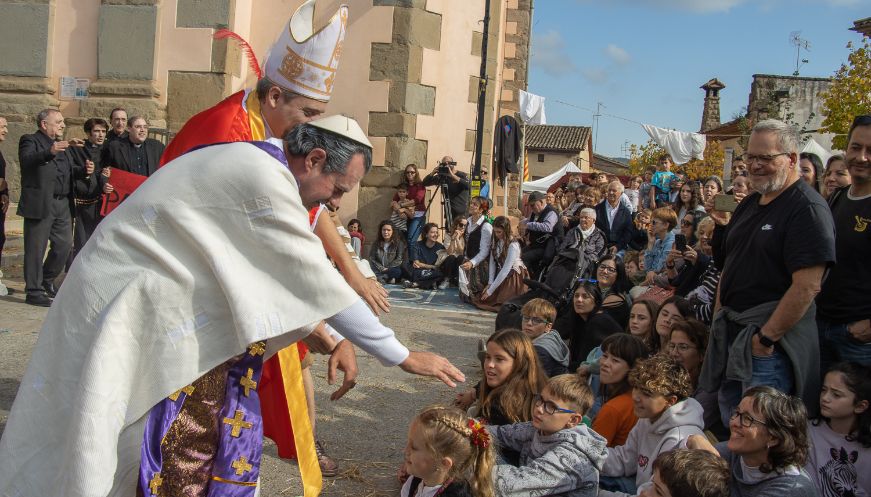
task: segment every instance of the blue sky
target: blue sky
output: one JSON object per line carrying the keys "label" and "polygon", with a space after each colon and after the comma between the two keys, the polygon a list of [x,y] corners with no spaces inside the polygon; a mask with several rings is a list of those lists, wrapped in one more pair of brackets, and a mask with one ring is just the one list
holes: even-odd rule
{"label": "blue sky", "polygon": [[[604,103],[602,113],[682,131],[699,131],[704,94],[698,87],[715,76],[727,86],[721,93],[721,121],[725,122],[747,105],[753,74],[791,75],[795,69],[796,50],[790,42],[790,32],[801,31],[801,38],[810,41],[811,49],[800,56],[810,61],[799,69],[802,76],[829,77],[847,60],[847,41],[859,42],[861,35],[849,30],[854,20],[871,16],[871,0],[536,0],[534,4],[531,62],[528,91],[546,97],[547,124],[591,125],[598,101]],[[643,144],[648,137],[639,125],[605,115],[599,119],[595,152],[619,158],[624,142]]]}

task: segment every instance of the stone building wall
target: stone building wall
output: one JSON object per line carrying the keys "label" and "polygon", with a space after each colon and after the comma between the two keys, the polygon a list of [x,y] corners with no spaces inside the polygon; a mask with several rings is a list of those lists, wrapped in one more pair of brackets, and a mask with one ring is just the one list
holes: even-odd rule
{"label": "stone building wall", "polygon": [[815,132],[820,126],[824,117],[821,109],[822,103],[819,95],[830,86],[831,80],[827,78],[819,78],[755,74],[751,86],[748,108],[748,119],[754,123],[767,118],[778,118],[812,131],[809,135],[824,147],[831,150],[833,135]]}

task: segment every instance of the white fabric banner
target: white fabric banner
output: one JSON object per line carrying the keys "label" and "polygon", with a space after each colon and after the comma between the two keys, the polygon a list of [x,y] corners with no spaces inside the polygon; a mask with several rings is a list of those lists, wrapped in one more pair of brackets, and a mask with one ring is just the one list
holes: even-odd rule
{"label": "white fabric banner", "polygon": [[702,134],[669,130],[646,124],[642,124],[643,128],[653,140],[667,151],[675,164],[682,164],[686,163],[693,158],[702,159],[706,145],[706,136]]}
{"label": "white fabric banner", "polygon": [[541,125],[546,124],[545,105],[545,98],[541,96],[529,93],[523,90],[519,90],[519,104],[521,120],[526,124]]}

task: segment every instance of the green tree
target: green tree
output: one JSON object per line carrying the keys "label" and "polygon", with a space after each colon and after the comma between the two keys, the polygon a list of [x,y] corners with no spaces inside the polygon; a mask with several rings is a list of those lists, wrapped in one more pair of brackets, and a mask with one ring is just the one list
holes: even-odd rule
{"label": "green tree", "polygon": [[836,72],[829,89],[821,94],[822,104],[822,111],[826,116],[819,130],[836,134],[833,140],[833,149],[846,150],[847,142],[846,135],[855,116],[868,113],[871,108],[871,41],[865,36],[860,46],[854,46],[852,42],[848,43],[847,47],[850,51],[847,64],[843,64]]}
{"label": "green tree", "polygon": [[632,175],[641,175],[647,167],[656,165],[660,157],[666,155],[666,151],[650,138],[647,143],[641,146],[634,144],[630,144],[630,156],[628,164]]}
{"label": "green tree", "polygon": [[[721,175],[725,156],[723,148],[717,140],[707,141],[703,160],[693,159],[686,164],[673,166],[672,171],[685,173],[691,178],[700,180],[712,175]],[[655,166],[661,156],[666,155],[666,151],[650,138],[646,144],[640,146],[635,144],[630,145],[630,153],[629,164],[631,175],[642,174],[648,166]]]}

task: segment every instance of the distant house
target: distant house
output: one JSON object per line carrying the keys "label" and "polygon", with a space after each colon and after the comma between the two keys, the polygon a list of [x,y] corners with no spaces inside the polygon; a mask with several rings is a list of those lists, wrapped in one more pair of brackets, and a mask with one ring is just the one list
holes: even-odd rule
{"label": "distant house", "polygon": [[734,148],[736,154],[744,153],[741,147],[741,138],[749,134],[749,125],[770,118],[782,119],[789,115],[789,121],[804,128],[806,136],[814,139],[825,148],[830,149],[832,134],[818,132],[824,117],[821,107],[820,93],[828,89],[832,79],[827,78],[758,74],[754,74],[750,89],[746,116],[721,124],[719,120],[719,91],[726,87],[716,77],[701,87],[706,93],[703,112],[701,133],[705,134],[708,140],[717,140],[725,148]]}
{"label": "distant house", "polygon": [[539,179],[553,173],[567,163],[571,161],[584,172],[589,172],[592,158],[592,135],[590,127],[578,126],[546,125],[532,125],[526,127],[525,149],[528,159],[529,171],[531,180]]}
{"label": "distant house", "polygon": [[626,177],[630,175],[629,164],[620,160],[594,153],[593,156],[591,169],[620,177]]}

